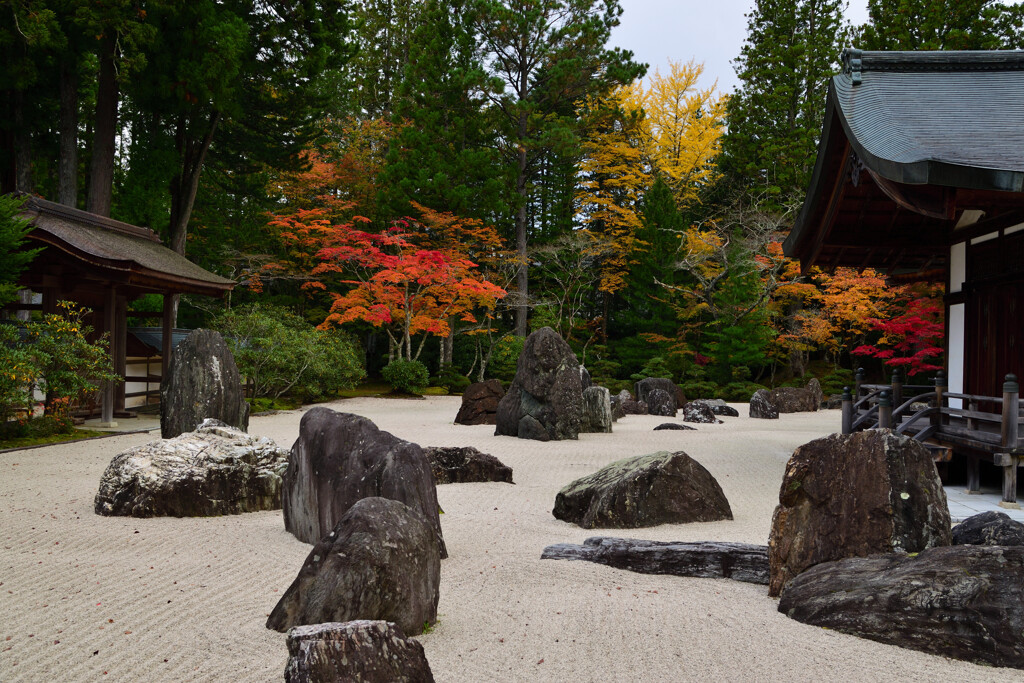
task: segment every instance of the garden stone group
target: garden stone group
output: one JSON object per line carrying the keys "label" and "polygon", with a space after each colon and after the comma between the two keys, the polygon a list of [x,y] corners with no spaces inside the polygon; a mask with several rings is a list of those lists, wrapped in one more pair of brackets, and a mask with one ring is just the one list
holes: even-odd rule
{"label": "garden stone group", "polygon": [[[286,680],[432,681],[423,648],[414,638],[436,623],[442,563],[447,557],[436,486],[459,482],[489,482],[492,487],[513,485],[513,471],[495,458],[472,447],[423,447],[380,430],[369,419],[319,406],[305,412],[291,451],[246,432],[248,419],[232,354],[214,333],[197,331],[176,350],[164,388],[163,439],[116,455],[103,475],[94,505],[97,515],[204,516],[282,509],[285,529],[312,548],[267,620],[266,627],[288,633]],[[1024,526],[996,513],[972,518],[952,530],[944,492],[929,451],[916,442],[886,429],[820,438],[796,449],[788,463],[766,546],[716,541],[673,543],[603,537],[537,549],[543,559],[582,560],[636,572],[730,579],[766,585],[769,595],[779,597],[779,611],[794,619],[887,643],[986,664],[1024,669],[1024,585]],[[528,337],[507,393],[496,381],[467,389],[454,423],[495,424],[495,439],[574,440],[582,433],[608,434],[613,422],[640,413],[676,418],[713,430],[739,414],[722,401],[689,401],[668,379],[650,378],[613,398],[605,387],[593,386],[566,343],[546,327]],[[634,528],[733,519],[728,499],[711,473],[681,449],[623,459],[564,485],[552,503],[555,518],[586,529]],[[813,386],[776,395],[765,392],[751,398],[750,418],[780,419],[778,414],[820,407],[821,389]]]}

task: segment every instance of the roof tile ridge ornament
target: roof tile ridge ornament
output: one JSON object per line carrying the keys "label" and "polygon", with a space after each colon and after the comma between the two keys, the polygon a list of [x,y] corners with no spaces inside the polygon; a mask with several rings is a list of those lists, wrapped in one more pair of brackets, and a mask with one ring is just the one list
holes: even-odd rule
{"label": "roof tile ridge ornament", "polygon": [[843,73],[851,75],[851,85],[859,85],[862,81],[862,57],[863,51],[854,47],[843,48],[840,58]]}

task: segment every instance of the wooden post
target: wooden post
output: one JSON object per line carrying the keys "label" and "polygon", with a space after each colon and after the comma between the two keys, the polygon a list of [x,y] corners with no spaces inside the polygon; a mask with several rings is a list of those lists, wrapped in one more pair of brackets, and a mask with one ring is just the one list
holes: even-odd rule
{"label": "wooden post", "polygon": [[[892,406],[898,408],[902,403],[902,396],[903,376],[901,368],[898,367],[894,369],[891,380],[891,386]],[[897,424],[902,419],[901,415],[896,417]]]}
{"label": "wooden post", "polygon": [[864,368],[860,366],[855,373],[854,400],[857,401],[861,399],[861,388],[866,376],[866,372]]}
{"label": "wooden post", "polygon": [[[104,310],[104,329],[110,336],[111,365],[116,367],[116,352],[115,337],[117,297],[115,287],[111,286],[107,294],[106,302]],[[101,420],[98,426],[105,427],[118,427],[114,420],[115,382],[111,381],[105,381],[103,390],[101,412]]]}
{"label": "wooden post", "polygon": [[892,403],[890,395],[888,391],[884,390],[879,394],[878,405],[878,428],[887,429],[892,429]]}
{"label": "wooden post", "polygon": [[945,407],[946,377],[944,372],[941,369],[934,378],[935,392],[936,393],[935,404],[937,410],[936,414],[932,417],[931,423],[939,428],[944,422],[943,416],[940,411]]}
{"label": "wooden post", "polygon": [[[124,380],[126,373],[127,317],[127,299],[123,296],[118,296],[116,305],[114,330],[111,341],[114,354],[114,372],[122,378],[117,384],[115,391],[115,413],[124,413],[126,400],[125,395],[126,382]],[[116,339],[116,346],[113,345]]]}
{"label": "wooden post", "polygon": [[1017,482],[1017,470],[1020,459],[1018,452],[1019,444],[1019,385],[1015,374],[1007,374],[1004,379],[1001,427],[1001,445],[1007,452],[1000,455],[1000,464],[1004,467],[1003,498],[999,506],[1016,509],[1020,509],[1016,500]]}
{"label": "wooden post", "polygon": [[850,386],[844,386],[842,394],[842,434],[852,434],[853,412],[853,398]]}
{"label": "wooden post", "polygon": [[976,495],[981,493],[980,488],[980,457],[976,455],[967,457],[967,476],[968,480],[966,492],[969,494]]}

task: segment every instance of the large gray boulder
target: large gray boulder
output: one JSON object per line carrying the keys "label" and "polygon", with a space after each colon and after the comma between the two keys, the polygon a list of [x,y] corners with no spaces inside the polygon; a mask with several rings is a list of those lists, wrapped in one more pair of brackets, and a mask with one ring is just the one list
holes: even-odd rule
{"label": "large gray boulder", "polygon": [[774,388],[770,391],[768,400],[779,413],[811,412],[819,410],[822,400],[822,391],[820,385],[816,379],[812,379],[807,388],[785,387]]}
{"label": "large gray boulder", "polygon": [[568,344],[551,328],[545,327],[531,334],[526,340],[518,360],[516,376],[508,392],[499,403],[495,434],[543,441],[578,439],[583,409],[582,386],[578,361]]}
{"label": "large gray boulder", "polygon": [[915,553],[936,546],[949,545],[951,541],[950,520],[945,494],[930,452],[918,442],[889,430],[870,430],[847,435],[836,434],[812,441],[797,448],[788,462],[772,524],[769,540],[771,575],[769,594],[777,597],[788,582],[805,570],[819,563],[844,558],[891,552]]}
{"label": "large gray boulder", "polygon": [[287,465],[288,451],[279,447],[270,439],[251,435],[208,418],[193,432],[131,448],[115,455],[102,476],[94,505],[96,513],[102,515],[143,517],[166,516],[182,517],[215,516],[281,508],[282,476]]}
{"label": "large gray boulder", "polygon": [[195,430],[204,419],[213,418],[245,432],[248,426],[249,408],[245,400],[241,377],[230,350],[219,333],[213,330],[195,329],[178,345],[171,356],[167,377],[163,378],[161,385],[161,436],[167,439]]}
{"label": "large gray boulder", "polygon": [[412,638],[406,638],[395,624],[384,621],[356,620],[341,623],[331,622],[293,628],[288,632],[287,639],[289,658],[285,671],[285,683],[328,683],[338,681],[359,681],[363,683],[432,683],[434,679],[421,644]]}
{"label": "large gray boulder", "polygon": [[440,576],[440,556],[437,534],[419,512],[400,502],[386,498],[372,497],[359,500],[348,510],[331,532],[316,544],[304,562],[297,577],[286,591],[269,616],[266,627],[283,632],[295,626],[362,619],[392,621],[405,633],[415,635],[436,621]]}
{"label": "large gray boulder", "polygon": [[839,560],[816,565],[796,577],[783,591],[778,610],[799,621],[894,645],[994,666],[1024,668],[1024,547],[961,545],[924,550],[915,556],[892,554]]}
{"label": "large gray boulder", "polygon": [[473,447],[424,447],[423,450],[430,464],[436,484],[479,482],[499,482],[512,483],[512,469],[502,463],[494,456],[484,453]]}
{"label": "large gray boulder", "polygon": [[662,452],[617,461],[588,476],[579,479],[567,485],[557,494],[553,511],[555,518],[577,524],[584,528],[637,528],[669,523],[686,523],[732,519],[731,509],[719,484],[707,470],[683,451],[674,453]]}
{"label": "large gray boulder", "polygon": [[460,408],[455,419],[455,423],[465,425],[495,424],[498,405],[505,392],[501,382],[495,378],[487,381],[471,384],[463,393]]}
{"label": "large gray boulder", "polygon": [[761,419],[779,419],[779,412],[771,402],[770,395],[768,391],[764,389],[758,389],[752,396],[749,403],[749,417]]}
{"label": "large gray boulder", "polygon": [[580,433],[611,433],[613,420],[612,413],[610,392],[606,387],[591,385],[583,390],[583,410],[580,429]]}
{"label": "large gray boulder", "polygon": [[447,556],[441,533],[436,489],[430,463],[420,446],[378,429],[369,419],[348,413],[340,413],[324,407],[314,407],[305,413],[300,422],[299,436],[291,450],[285,475],[282,502],[286,529],[304,543],[316,543],[329,533],[348,510],[360,499],[378,496],[399,501],[420,512],[436,532],[442,557]]}
{"label": "large gray boulder", "polygon": [[952,528],[952,545],[980,545],[1019,546],[1024,545],[1024,524],[1013,520],[1006,514],[997,511],[989,511],[969,517]]}

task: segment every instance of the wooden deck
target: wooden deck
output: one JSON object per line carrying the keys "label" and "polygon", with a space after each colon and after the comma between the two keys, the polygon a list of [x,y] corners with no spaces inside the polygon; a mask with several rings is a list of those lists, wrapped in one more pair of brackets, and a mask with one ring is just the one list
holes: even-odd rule
{"label": "wooden deck", "polygon": [[862,369],[854,389],[846,388],[843,396],[842,431],[846,434],[869,428],[889,428],[922,442],[931,449],[937,461],[950,460],[954,454],[968,458],[968,491],[980,491],[979,462],[985,460],[1003,468],[1003,507],[1017,508],[1017,470],[1024,459],[1024,446],[1019,385],[1015,375],[1006,375],[1001,397],[985,396],[948,392],[944,373],[940,372],[932,386],[903,384],[900,373],[894,373],[892,384],[880,385],[862,383]]}

